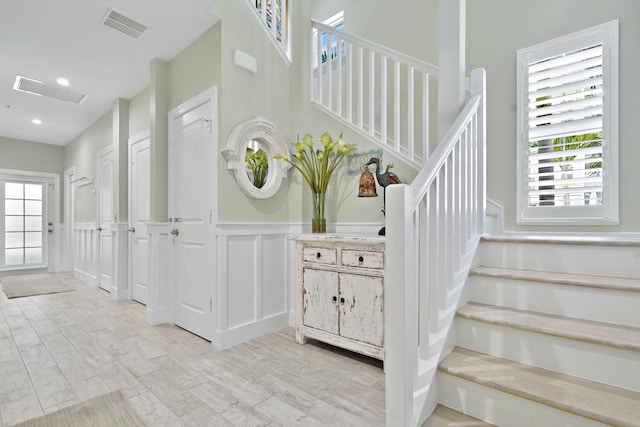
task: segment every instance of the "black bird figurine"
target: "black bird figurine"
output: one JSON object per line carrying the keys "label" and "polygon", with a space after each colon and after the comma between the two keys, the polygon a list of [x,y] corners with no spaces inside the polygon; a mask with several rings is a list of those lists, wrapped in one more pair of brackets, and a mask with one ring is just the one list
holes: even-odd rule
{"label": "black bird figurine", "polygon": [[[373,157],[363,166],[368,166],[372,164],[376,164],[376,169],[375,173],[376,179],[379,185],[383,187],[383,208],[382,212],[385,213],[386,209],[386,187],[393,184],[397,184],[401,182],[398,176],[394,173],[389,170],[395,166],[392,164],[387,165],[385,172],[381,173],[380,159]],[[379,235],[385,235],[385,226],[379,230]]]}

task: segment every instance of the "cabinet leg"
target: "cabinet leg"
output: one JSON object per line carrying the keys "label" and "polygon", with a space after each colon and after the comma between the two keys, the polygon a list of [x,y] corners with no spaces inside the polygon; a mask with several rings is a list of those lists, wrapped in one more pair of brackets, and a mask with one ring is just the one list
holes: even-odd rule
{"label": "cabinet leg", "polygon": [[301,333],[300,329],[296,329],[296,342],[299,344],[306,344],[307,340],[305,336],[303,336],[302,331]]}

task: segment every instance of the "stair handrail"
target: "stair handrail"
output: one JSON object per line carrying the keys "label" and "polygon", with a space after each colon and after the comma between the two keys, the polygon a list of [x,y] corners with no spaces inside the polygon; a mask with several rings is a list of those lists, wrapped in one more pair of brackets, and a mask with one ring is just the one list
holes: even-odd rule
{"label": "stair handrail", "polygon": [[430,119],[429,112],[430,105],[438,105],[432,98],[436,91],[430,91],[439,72],[437,66],[322,23],[312,19],[312,42],[315,34],[315,45],[311,50],[311,102],[364,137],[388,151],[392,152],[410,166],[419,169],[429,157],[429,141],[437,124]]}
{"label": "stair handrail", "polygon": [[439,68],[437,66],[403,53],[355,35],[342,31],[316,20],[312,19],[312,28],[317,29],[332,35],[339,35],[341,39],[348,41],[355,45],[363,46],[382,54],[398,59],[436,77],[438,76]]}
{"label": "stair handrail", "polygon": [[485,171],[485,73],[482,68],[471,72],[471,98],[430,158],[410,185],[399,184],[386,187],[386,222],[385,327],[386,426],[420,426],[437,403],[437,391],[433,381],[438,363],[450,349],[447,338],[473,256],[483,230],[483,221],[486,208]]}

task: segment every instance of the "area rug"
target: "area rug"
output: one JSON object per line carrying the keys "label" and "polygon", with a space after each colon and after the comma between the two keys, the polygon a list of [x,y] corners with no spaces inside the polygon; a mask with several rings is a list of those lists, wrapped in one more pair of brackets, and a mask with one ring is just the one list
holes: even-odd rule
{"label": "area rug", "polygon": [[37,295],[74,291],[74,287],[68,283],[64,274],[48,273],[23,275],[1,277],[0,281],[2,285],[2,289],[9,298],[14,298]]}
{"label": "area rug", "polygon": [[116,427],[145,426],[147,425],[132,405],[120,390],[105,395],[99,396],[94,398],[69,407],[61,409],[53,413],[26,421],[16,425],[22,427]]}

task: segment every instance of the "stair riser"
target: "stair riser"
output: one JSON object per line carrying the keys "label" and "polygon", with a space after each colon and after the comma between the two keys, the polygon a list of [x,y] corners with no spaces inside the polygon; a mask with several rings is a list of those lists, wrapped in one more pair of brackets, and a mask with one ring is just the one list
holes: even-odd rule
{"label": "stair riser", "polygon": [[640,363],[640,352],[626,350],[512,328],[458,317],[455,322],[457,345],[471,350],[533,366],[635,391],[640,392],[640,377],[629,373],[636,372]]}
{"label": "stair riser", "polygon": [[535,402],[454,376],[438,371],[437,382],[440,392],[440,403],[456,410],[503,427],[611,427],[607,425]]}
{"label": "stair riser", "polygon": [[479,260],[481,265],[493,267],[512,268],[530,270],[537,270],[544,269],[544,271],[603,276],[634,278],[640,278],[640,251],[639,247],[613,246],[579,245],[560,245],[520,243],[483,242],[480,246]]}
{"label": "stair riser", "polygon": [[640,292],[624,291],[525,281],[505,278],[499,278],[471,275],[468,279],[468,288],[471,301],[480,303],[578,318],[630,326],[640,327]]}

